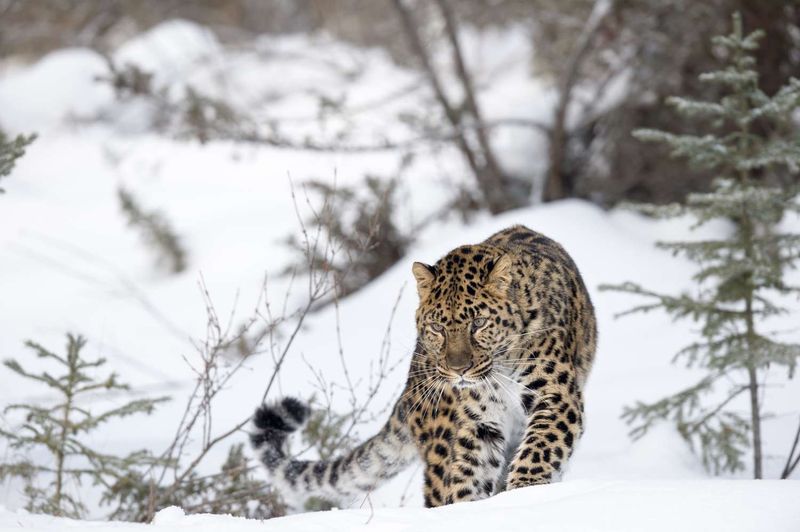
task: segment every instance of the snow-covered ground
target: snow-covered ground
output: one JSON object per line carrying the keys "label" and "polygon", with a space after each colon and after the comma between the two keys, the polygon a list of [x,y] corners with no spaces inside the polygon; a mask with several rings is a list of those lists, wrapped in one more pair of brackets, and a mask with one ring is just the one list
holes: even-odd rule
{"label": "snow-covered ground", "polygon": [[0,528],[19,528],[46,531],[78,528],[95,532],[114,531],[217,531],[244,532],[276,529],[282,532],[335,532],[356,531],[417,532],[451,530],[467,532],[493,530],[507,532],[538,530],[572,532],[664,532],[689,531],[750,532],[768,530],[775,532],[796,532],[800,523],[800,483],[780,481],[707,481],[582,481],[566,482],[546,487],[533,487],[500,494],[488,500],[433,509],[409,508],[368,508],[297,515],[263,521],[213,515],[186,515],[177,507],[166,508],[157,514],[152,525],[113,523],[79,522],[47,516],[31,515],[21,512],[0,512]]}
{"label": "snow-covered ground", "polygon": [[[32,65],[7,65],[0,73],[0,126],[13,133],[35,131],[41,135],[3,185],[7,192],[0,201],[0,356],[36,365],[23,343],[27,338],[59,350],[68,331],[89,337],[88,355],[104,357],[138,392],[175,398],[132,430],[129,421],[110,423],[92,442],[117,453],[145,447],[159,453],[170,440],[193,377],[186,364],[197,359],[191,340],[205,335],[206,315],[198,283],[201,274],[220,316],[248,316],[259,299],[265,274],[269,274],[269,297],[280,307],[290,280],[277,275],[294,257],[282,242],[298,230],[290,188],[309,178],[324,178],[351,185],[367,174],[390,178],[401,164],[394,152],[352,154],[314,153],[221,142],[202,144],[149,132],[152,109],[139,102],[116,102],[110,89],[92,80],[105,71],[103,59],[88,50],[61,50]],[[370,497],[375,516],[367,509],[291,517],[263,524],[224,517],[184,516],[172,508],[160,513],[156,523],[166,529],[240,529],[267,526],[277,530],[425,529],[442,527],[513,530],[537,526],[566,530],[800,530],[800,483],[743,481],[749,473],[712,481],[672,427],[664,424],[634,443],[619,416],[624,405],[656,399],[696,380],[697,372],[669,364],[673,354],[695,336],[691,323],[673,323],[658,313],[615,320],[612,316],[633,304],[627,296],[597,291],[598,284],[632,280],[663,291],[689,289],[690,265],[652,247],[658,239],[689,238],[690,220],[655,222],[627,212],[606,212],[586,202],[566,201],[461,223],[455,219],[431,225],[418,234],[408,256],[367,287],[342,302],[338,314],[345,363],[359,393],[367,390],[371,364],[381,349],[395,299],[401,296],[391,333],[390,361],[399,363],[371,405],[374,411],[396,398],[414,342],[413,312],[416,303],[410,267],[413,260],[431,262],[456,245],[481,241],[497,229],[519,222],[561,241],[581,268],[598,312],[600,344],[587,392],[587,430],[561,484],[511,492],[488,501],[431,511],[421,510],[421,472],[413,468]],[[115,57],[151,68],[159,81],[177,90],[186,82],[256,112],[261,120],[279,119],[289,124],[286,134],[332,138],[346,128],[355,143],[381,135],[399,139],[411,134],[395,117],[406,109],[419,111],[425,93],[417,74],[393,65],[381,51],[355,49],[322,36],[262,39],[256,51],[227,51],[207,32],[185,22],[165,24],[123,46]],[[472,64],[477,64],[488,118],[511,116],[547,120],[553,93],[529,74],[527,39],[518,31],[472,35],[467,41]],[[316,391],[315,370],[332,382],[344,382],[344,369],[337,353],[337,312],[330,307],[312,316],[303,328],[282,371],[274,398],[285,392],[307,397]],[[445,203],[448,188],[469,178],[457,153],[444,149],[416,157],[403,174],[404,190],[398,223],[408,228]],[[164,210],[189,250],[189,269],[176,277],[157,272],[137,233],[128,228],[115,200],[118,185],[132,189],[145,207]],[[775,415],[765,423],[766,477],[776,479],[789,448],[800,405],[800,382],[775,371],[769,374],[764,407]],[[258,403],[274,362],[268,355],[251,359],[219,398],[214,417],[216,434],[231,428]],[[9,482],[0,487],[0,527],[105,529],[106,524],[70,522],[16,511],[23,503],[19,483]],[[542,166],[542,139],[537,132],[513,129],[496,139],[507,164],[520,174]],[[0,404],[51,400],[46,389],[35,389],[8,371],[0,371]],[[316,121],[320,93],[335,99],[346,94],[348,106],[363,109],[347,122],[335,117],[322,123]],[[795,312],[773,324],[787,340],[800,341]],[[202,464],[214,471],[227,449],[220,448]],[[698,237],[728,230],[721,225],[705,227]],[[289,305],[302,300],[303,288],[293,287]],[[95,518],[106,512],[91,505],[91,489],[83,487]],[[378,419],[360,429],[362,438],[382,422]],[[347,406],[347,394],[338,393],[333,405]],[[123,400],[118,398],[95,398],[95,406]],[[387,105],[373,105],[407,86]],[[788,226],[800,232],[799,220],[788,220]]]}

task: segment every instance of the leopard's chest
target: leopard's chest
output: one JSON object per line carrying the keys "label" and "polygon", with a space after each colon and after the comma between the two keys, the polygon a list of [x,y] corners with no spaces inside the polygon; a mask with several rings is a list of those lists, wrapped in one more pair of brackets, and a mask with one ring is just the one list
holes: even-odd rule
{"label": "leopard's chest", "polygon": [[480,437],[484,436],[487,430],[498,435],[498,443],[510,444],[518,442],[525,425],[525,415],[519,395],[513,394],[511,390],[498,383],[492,383],[483,387],[467,388],[460,390],[460,400],[459,433],[472,433]]}
{"label": "leopard's chest", "polygon": [[514,447],[519,441],[525,425],[525,416],[520,397],[512,395],[510,389],[497,384],[487,384],[480,386],[458,387],[449,387],[433,400],[431,404],[413,409],[407,420],[410,431],[420,447],[424,448],[440,438],[452,444],[459,439],[471,440],[505,452],[505,448]]}

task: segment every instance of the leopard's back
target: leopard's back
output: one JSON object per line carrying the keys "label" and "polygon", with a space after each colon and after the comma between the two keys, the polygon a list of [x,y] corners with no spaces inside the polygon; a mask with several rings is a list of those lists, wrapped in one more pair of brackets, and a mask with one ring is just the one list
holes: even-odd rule
{"label": "leopard's back", "polygon": [[[597,326],[593,304],[582,277],[573,259],[559,243],[522,225],[516,225],[498,232],[488,238],[486,243],[502,248],[521,258],[522,269],[519,273],[520,287],[525,303],[531,312],[541,309],[543,327],[558,326],[569,326],[572,330],[567,342],[576,342],[575,366],[580,376],[581,386],[585,383],[593,363],[597,344]],[[559,305],[551,305],[556,300]]]}

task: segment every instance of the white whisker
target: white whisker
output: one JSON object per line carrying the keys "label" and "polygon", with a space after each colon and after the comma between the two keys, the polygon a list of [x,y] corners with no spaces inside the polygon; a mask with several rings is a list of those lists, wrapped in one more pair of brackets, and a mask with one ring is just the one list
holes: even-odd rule
{"label": "white whisker", "polygon": [[514,396],[512,392],[503,383],[496,378],[496,375],[493,374],[492,377],[494,380],[503,391],[507,394],[508,398],[513,398]]}
{"label": "white whisker", "polygon": [[415,393],[419,392],[423,389],[434,380],[435,376],[431,376],[421,381],[416,383],[407,390],[403,395],[401,399],[407,396],[411,396]]}
{"label": "white whisker", "polygon": [[507,338],[518,338],[526,336],[531,336],[539,333],[557,329],[564,329],[564,327],[558,326],[552,326],[530,331],[524,333],[520,333],[513,335],[511,335]]}

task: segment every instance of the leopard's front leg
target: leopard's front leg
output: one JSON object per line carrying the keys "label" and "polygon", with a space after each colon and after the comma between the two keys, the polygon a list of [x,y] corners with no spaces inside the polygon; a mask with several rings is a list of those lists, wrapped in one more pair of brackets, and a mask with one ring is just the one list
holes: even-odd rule
{"label": "leopard's front leg", "polygon": [[451,465],[446,503],[469,501],[486,498],[494,493],[502,467],[505,438],[499,423],[495,420],[466,418],[460,425],[454,442],[454,459]]}
{"label": "leopard's front leg", "polygon": [[424,493],[426,507],[432,507],[459,502],[482,499],[492,494],[495,490],[502,465],[505,440],[500,424],[487,396],[492,397],[490,389],[457,389],[447,388],[436,402],[436,406],[417,428],[418,440],[426,467],[424,475],[425,483]]}
{"label": "leopard's front leg", "polygon": [[560,341],[554,338],[547,342],[546,355],[533,360],[520,380],[527,390],[526,395],[527,425],[521,442],[510,464],[507,480],[507,490],[532,485],[549,483],[562,468],[572,453],[575,445],[583,430],[583,405],[582,394],[572,362],[573,358],[565,355]]}
{"label": "leopard's front leg", "polygon": [[[451,473],[455,455],[453,446],[456,435],[455,420],[450,417],[454,412],[455,399],[450,391],[440,388],[441,396],[434,406],[426,402],[420,407],[412,407],[407,418],[407,424],[415,440],[425,467],[424,474],[424,502],[426,507],[437,507],[448,503],[449,488],[451,484]],[[439,402],[444,403],[439,408]],[[421,403],[420,399],[417,404]]]}

